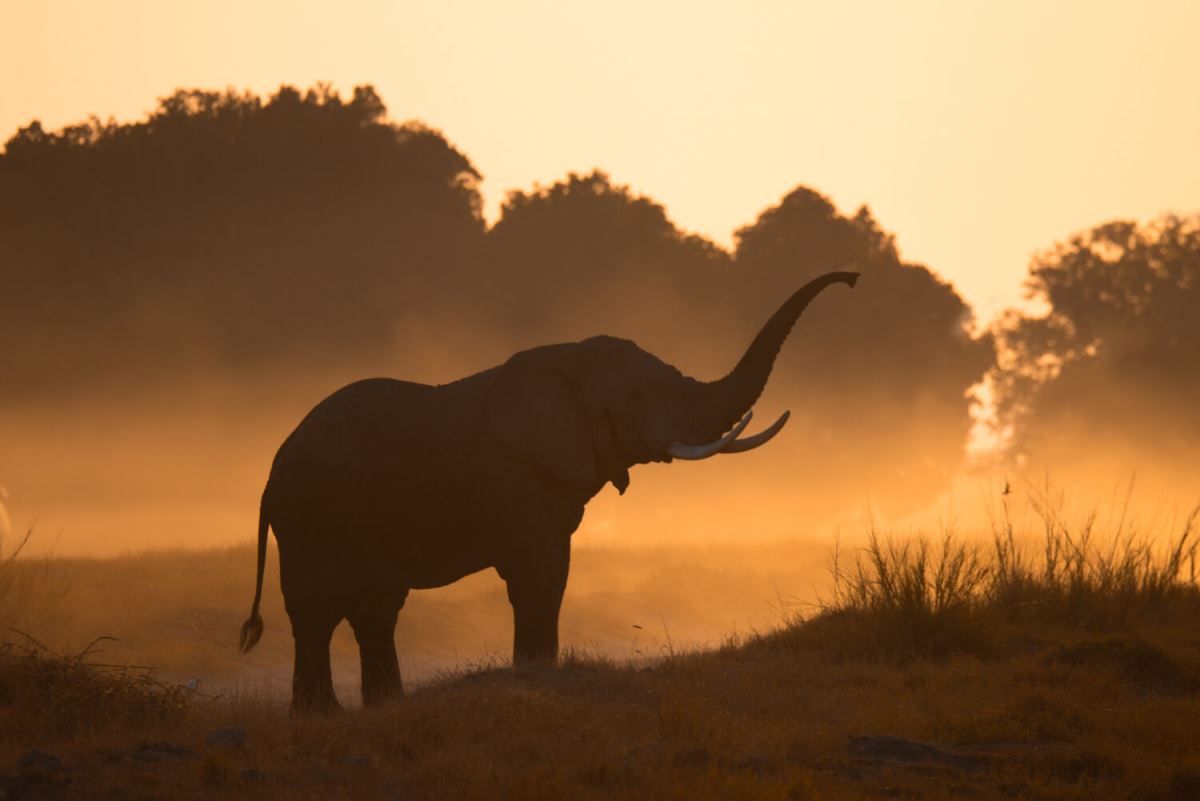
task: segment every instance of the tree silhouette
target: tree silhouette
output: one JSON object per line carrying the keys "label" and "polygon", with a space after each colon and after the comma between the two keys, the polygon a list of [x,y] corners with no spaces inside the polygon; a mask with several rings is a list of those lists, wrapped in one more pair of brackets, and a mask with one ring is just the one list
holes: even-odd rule
{"label": "tree silhouette", "polygon": [[[808,449],[813,477],[837,476],[840,486],[870,488],[872,500],[898,510],[930,498],[960,466],[970,425],[968,393],[993,364],[991,337],[971,337],[971,310],[956,292],[924,267],[901,261],[892,237],[882,231],[865,206],[851,216],[841,216],[826,197],[802,186],[760,215],[757,221],[737,232],[736,263],[746,308],[769,309],[775,300],[818,273],[841,267],[862,271],[862,278],[853,293],[831,294],[807,311],[780,372],[790,394],[804,399],[805,412],[795,421],[807,434],[790,439]],[[823,443],[818,460],[811,459],[812,443]],[[748,323],[756,316],[748,311],[741,316]]]}
{"label": "tree silhouette", "polygon": [[1113,448],[1126,460],[1124,471],[1155,462],[1190,469],[1200,440],[1200,373],[1194,368],[1200,335],[1200,217],[1165,216],[1147,225],[1124,221],[1105,223],[1055,246],[1033,259],[1027,284],[1029,296],[1049,306],[1043,317],[1010,312],[998,326],[1003,347],[994,378],[999,421],[1011,432],[1013,455],[1042,463],[1075,453],[1094,461]]}
{"label": "tree silhouette", "polygon": [[550,339],[578,339],[602,332],[632,337],[652,349],[706,351],[708,331],[700,329],[688,315],[712,314],[730,266],[729,255],[706,239],[681,232],[669,221],[663,208],[647,198],[633,195],[627,187],[614,185],[602,171],[583,176],[572,174],[562,181],[528,192],[512,191],[503,206],[502,215],[488,235],[490,306],[500,315],[492,319],[489,327],[516,335],[517,345],[535,344]]}
{"label": "tree silhouette", "polygon": [[373,89],[359,86],[348,101],[322,84],[303,92],[286,86],[265,100],[250,94],[180,90],[138,124],[91,121],[49,133],[34,121],[10,139],[0,159],[0,279],[5,289],[0,317],[0,401],[106,390],[127,391],[170,380],[205,380],[216,367],[242,383],[301,373],[357,375],[366,370],[404,375],[390,354],[471,343],[471,363],[484,367],[523,347],[605,333],[629,337],[695,376],[715,378],[726,372],[780,301],[815,274],[843,267],[864,272],[855,292],[829,292],[806,313],[775,370],[765,401],[794,407],[788,473],[773,478],[800,502],[836,505],[850,496],[910,507],[941,487],[960,459],[969,420],[965,393],[992,364],[991,341],[969,336],[969,310],[954,291],[923,267],[902,262],[892,241],[865,209],[846,217],[812,189],[798,188],[736,235],[735,253],[676,228],[662,206],[595,172],[509,195],[494,228],[485,228],[474,166],[439,133],[419,123],[392,124]]}
{"label": "tree silhouette", "polygon": [[438,133],[420,124],[393,125],[383,120],[384,106],[371,87],[357,87],[348,102],[324,85],[301,93],[286,85],[267,101],[233,92],[177,91],[141,123],[122,125],[94,120],[49,134],[36,122],[15,134],[0,159],[0,278],[11,290],[0,328],[5,341],[22,345],[0,353],[8,391],[28,393],[108,381],[152,380],[205,363],[257,369],[272,363],[317,363],[372,351],[388,340],[397,308],[449,309],[463,271],[478,262],[484,235],[475,168]]}
{"label": "tree silhouette", "polygon": [[969,336],[970,309],[951,288],[922,267],[901,263],[893,242],[863,208],[853,217],[842,217],[827,199],[809,189],[797,189],[739,233],[733,258],[712,243],[680,232],[656,203],[632,194],[597,171],[527,193],[512,193],[488,239],[492,278],[502,284],[490,293],[511,318],[496,324],[497,330],[522,332],[522,345],[605,332],[629,336],[691,373],[715,378],[730,368],[765,320],[789,294],[814,275],[843,266],[863,271],[864,277],[853,293],[828,293],[806,313],[776,367],[768,392],[793,399],[793,474],[787,477],[795,497],[827,503],[831,492],[868,494],[891,509],[908,508],[937,492],[961,462],[970,421],[966,393],[992,366],[991,339]]}

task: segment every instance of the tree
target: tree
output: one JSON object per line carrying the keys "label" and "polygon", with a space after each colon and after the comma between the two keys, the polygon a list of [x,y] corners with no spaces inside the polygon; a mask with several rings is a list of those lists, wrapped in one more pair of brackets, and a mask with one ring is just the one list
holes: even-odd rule
{"label": "tree", "polygon": [[716,378],[732,367],[756,331],[784,299],[814,275],[837,268],[862,270],[864,278],[853,292],[829,291],[805,313],[776,365],[761,412],[793,408],[789,436],[771,447],[788,473],[745,471],[747,493],[768,483],[809,519],[868,497],[890,509],[909,509],[937,494],[960,465],[970,422],[967,393],[992,365],[991,339],[969,335],[970,311],[955,291],[923,267],[901,263],[891,237],[882,231],[866,209],[845,218],[821,195],[801,187],[737,233],[737,250],[732,256],[710,242],[677,230],[660,206],[595,172],[527,193],[512,193],[488,239],[495,305],[511,316],[492,325],[517,337],[517,346],[605,333],[627,336],[694,375]]}
{"label": "tree", "polygon": [[970,309],[952,287],[923,266],[902,262],[893,241],[864,206],[851,217],[839,214],[828,198],[801,186],[736,234],[735,258],[739,284],[745,287],[742,318],[747,325],[812,276],[833,269],[853,269],[863,274],[853,293],[831,293],[805,313],[776,372],[790,396],[803,399],[791,442],[797,444],[796,464],[808,463],[807,472],[796,479],[815,498],[850,492],[898,512],[934,497],[960,467],[970,424],[970,392],[992,366],[993,348],[990,336],[972,337]]}
{"label": "tree", "polygon": [[0,333],[8,346],[0,355],[6,392],[60,391],[107,382],[158,381],[208,365],[255,371],[277,364],[296,367],[375,358],[390,345],[398,312],[416,310],[453,314],[463,272],[477,265],[485,236],[475,168],[441,134],[420,124],[386,123],[384,105],[371,87],[357,87],[349,101],[320,84],[304,93],[286,85],[268,100],[232,92],[176,91],[142,122],[126,124],[93,120],[49,134],[35,121],[10,139],[0,160],[0,279],[8,290]]}
{"label": "tree", "polygon": [[501,216],[488,235],[490,307],[498,312],[489,325],[519,348],[553,339],[578,339],[601,333],[625,335],[666,357],[707,350],[713,326],[696,324],[699,319],[728,319],[733,310],[720,310],[718,300],[731,267],[729,255],[711,242],[675,228],[660,205],[610,181],[602,171],[584,175],[572,174],[562,181],[528,192],[512,191],[503,206]]}
{"label": "tree", "polygon": [[1003,348],[994,379],[999,420],[1010,434],[1012,455],[1042,465],[1086,461],[1096,465],[1108,456],[1124,471],[1157,465],[1194,472],[1195,454],[1200,442],[1200,373],[1196,369],[1196,355],[1200,350],[1200,218],[1168,215],[1143,226],[1129,221],[1110,222],[1081,233],[1035,257],[1026,286],[1030,297],[1048,307],[1042,316],[1010,312],[997,327]]}

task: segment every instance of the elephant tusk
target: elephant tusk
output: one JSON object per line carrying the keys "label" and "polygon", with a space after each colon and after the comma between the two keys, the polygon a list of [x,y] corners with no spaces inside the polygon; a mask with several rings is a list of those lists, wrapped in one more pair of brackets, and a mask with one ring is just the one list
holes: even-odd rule
{"label": "elephant tusk", "polygon": [[721,452],[726,454],[745,452],[759,447],[772,439],[784,427],[790,416],[790,411],[785,411],[777,421],[771,426],[758,434],[742,439],[731,441]]}
{"label": "elephant tusk", "polygon": [[701,460],[712,456],[722,451],[739,436],[748,424],[752,417],[752,411],[748,411],[738,424],[733,427],[729,432],[719,439],[710,443],[702,445],[690,445],[679,442],[672,442],[668,447],[668,452],[672,457],[687,460]]}

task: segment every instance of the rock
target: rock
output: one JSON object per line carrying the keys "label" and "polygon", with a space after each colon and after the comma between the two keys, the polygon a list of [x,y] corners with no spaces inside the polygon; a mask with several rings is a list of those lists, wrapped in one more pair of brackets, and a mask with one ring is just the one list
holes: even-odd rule
{"label": "rock", "polygon": [[247,739],[247,733],[245,729],[240,727],[228,727],[215,730],[208,734],[205,741],[207,745],[231,749],[240,749],[245,747]]}
{"label": "rock", "polygon": [[310,782],[313,784],[330,784],[336,782],[337,778],[334,774],[322,767],[318,766],[314,766],[311,771],[311,777]]}
{"label": "rock", "polygon": [[965,770],[978,770],[984,768],[984,761],[978,758],[959,755],[948,752],[930,744],[889,736],[861,736],[850,738],[850,750],[853,755],[863,760],[909,764],[939,764]]}
{"label": "rock", "polygon": [[243,782],[251,784],[259,784],[266,781],[266,774],[260,769],[251,767],[243,770],[240,775]]}
{"label": "rock", "polygon": [[406,783],[397,778],[393,777],[385,780],[382,785],[382,797],[391,801],[409,801],[414,797],[410,792]]}
{"label": "rock", "polygon": [[694,748],[677,752],[672,759],[672,764],[679,767],[702,768],[709,766],[713,761],[713,757],[710,751],[704,748]]}
{"label": "rock", "polygon": [[121,763],[125,759],[126,755],[123,751],[108,749],[100,749],[95,753],[101,764],[109,765]]}
{"label": "rock", "polygon": [[168,760],[181,760],[196,757],[197,753],[183,746],[163,742],[141,743],[131,754],[132,759],[142,762],[158,762]]}
{"label": "rock", "polygon": [[751,755],[728,764],[734,770],[748,772],[760,779],[770,775],[778,775],[781,771],[781,766],[775,761],[766,757],[755,755]]}
{"label": "rock", "polygon": [[356,769],[364,769],[370,766],[371,762],[369,757],[362,755],[355,755],[351,754],[344,756],[341,760],[341,764],[346,767]]}
{"label": "rock", "polygon": [[21,773],[47,775],[64,770],[61,760],[55,755],[35,748],[30,748],[17,760],[17,766]]}

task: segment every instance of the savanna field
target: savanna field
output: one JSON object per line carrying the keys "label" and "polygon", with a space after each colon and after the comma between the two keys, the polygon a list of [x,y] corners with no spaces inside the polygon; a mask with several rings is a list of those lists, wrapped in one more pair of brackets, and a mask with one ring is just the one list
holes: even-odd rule
{"label": "savanna field", "polygon": [[1174,0],[976,3],[485,3],[62,3],[6,3],[0,32],[0,498],[0,801],[199,799],[417,801],[970,799],[1200,801],[1200,159],[1200,4]]}
{"label": "savanna field", "polygon": [[[858,545],[728,547],[713,553],[581,551],[563,614],[567,651],[558,668],[508,669],[506,608],[501,585],[474,576],[455,592],[410,600],[397,634],[409,697],[381,708],[357,709],[352,637],[340,630],[334,641],[335,679],[347,712],[326,718],[288,718],[286,689],[290,637],[276,588],[268,582],[267,635],[253,658],[237,655],[233,639],[244,610],[250,549],[87,560],[8,559],[2,577],[9,631],[0,666],[0,739],[6,798],[731,798],[764,799],[908,798],[1189,799],[1200,797],[1200,640],[1194,516],[1160,531],[1140,531],[1118,518],[1069,522],[1044,508],[1040,532],[1019,532],[1001,519],[983,539],[962,534],[894,537],[872,532]],[[758,625],[717,641],[705,639],[704,604],[723,607],[785,559],[825,572],[819,604],[800,603],[780,591]],[[614,590],[607,573],[634,559],[645,574]],[[815,575],[796,569],[791,586],[814,586]],[[673,573],[695,576],[694,595],[681,590]],[[125,607],[103,603],[120,584]],[[743,561],[738,586],[727,564]]]}

